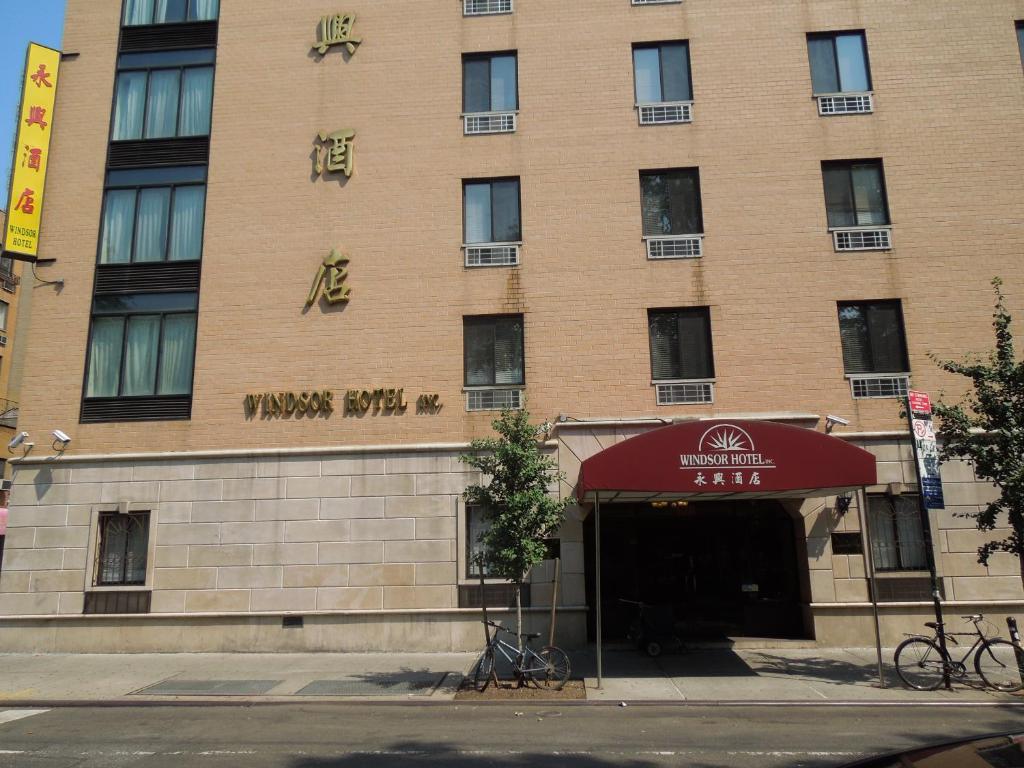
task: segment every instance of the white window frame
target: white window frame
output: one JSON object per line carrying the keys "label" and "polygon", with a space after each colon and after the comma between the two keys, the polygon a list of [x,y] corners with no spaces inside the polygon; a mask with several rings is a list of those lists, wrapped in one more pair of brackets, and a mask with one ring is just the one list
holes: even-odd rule
{"label": "white window frame", "polygon": [[[652,384],[655,388],[657,406],[698,405],[714,404],[715,398],[715,387],[716,379],[684,379],[662,380],[652,380]],[[678,386],[691,386],[701,388],[705,388],[708,393],[708,399],[671,402],[662,401],[661,387],[676,387]]]}
{"label": "white window frame", "polygon": [[[876,251],[888,251],[893,249],[892,224],[888,225],[877,225],[829,228],[835,252]],[[842,246],[841,241],[844,235],[865,237],[871,235],[885,240],[885,244],[872,245]]]}
{"label": "white window frame", "polygon": [[905,392],[896,394],[876,395],[857,395],[855,382],[861,381],[880,380],[903,380],[905,390],[909,391],[911,384],[911,374],[907,372],[880,373],[871,373],[845,374],[850,384],[851,396],[854,400],[889,399],[899,399],[906,396]]}
{"label": "white window frame", "polygon": [[823,94],[814,94],[818,107],[818,114],[823,117],[849,115],[874,114],[874,100],[872,91],[854,92]]}

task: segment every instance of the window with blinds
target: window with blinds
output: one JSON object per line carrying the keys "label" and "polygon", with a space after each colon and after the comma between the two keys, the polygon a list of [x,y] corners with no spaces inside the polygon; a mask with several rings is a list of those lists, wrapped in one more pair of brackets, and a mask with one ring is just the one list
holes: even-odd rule
{"label": "window with blinds", "polygon": [[464,366],[465,386],[470,387],[513,385],[525,384],[524,369],[524,326],[522,314],[521,315],[464,317]]}
{"label": "window with blinds", "polygon": [[873,226],[886,226],[890,224],[882,162],[878,160],[857,160],[851,161],[822,162],[822,167],[828,223],[829,228]]}
{"label": "window with blinds", "polygon": [[901,304],[899,300],[849,303],[838,303],[840,333],[846,375],[873,373],[904,373],[910,371],[902,318]]}
{"label": "window with blinds", "polygon": [[647,237],[674,235],[690,235],[703,233],[703,227],[700,194],[699,172],[697,168],[688,168],[657,171],[644,171],[640,173],[643,235]]}
{"label": "window with blinds", "polygon": [[649,330],[652,376],[655,381],[714,379],[714,371],[709,309],[705,307],[649,311]]}

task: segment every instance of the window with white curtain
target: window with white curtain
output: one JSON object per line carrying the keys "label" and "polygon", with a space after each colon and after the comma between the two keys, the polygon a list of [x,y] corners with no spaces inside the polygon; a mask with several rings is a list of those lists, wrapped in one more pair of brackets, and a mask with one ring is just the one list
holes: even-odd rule
{"label": "window with white curtain", "polygon": [[481,386],[524,385],[523,315],[504,316],[481,316],[464,318],[464,365],[465,383],[467,387]]}
{"label": "window with white curtain", "polygon": [[219,15],[219,0],[125,0],[123,15],[123,26],[130,26],[217,20]]}
{"label": "window with white curtain", "polygon": [[123,54],[119,57],[111,135],[113,141],[199,136],[210,135],[215,52],[212,48],[195,50]]}
{"label": "window with white curtain", "polygon": [[517,242],[522,240],[520,191],[520,183],[518,178],[471,181],[464,181],[464,240],[465,244]]}
{"label": "window with white curtain", "polygon": [[198,296],[194,293],[116,295],[95,298],[89,346],[85,397],[92,398],[185,395],[191,394],[194,358]]}
{"label": "window with white curtain", "polygon": [[918,495],[885,496],[869,495],[868,500],[872,553],[876,571],[922,571],[928,568],[922,517]]}
{"label": "window with white curtain", "polygon": [[121,264],[172,261],[192,261],[201,259],[206,197],[205,170],[202,166],[130,171],[114,171],[108,174],[101,226],[99,264]]}

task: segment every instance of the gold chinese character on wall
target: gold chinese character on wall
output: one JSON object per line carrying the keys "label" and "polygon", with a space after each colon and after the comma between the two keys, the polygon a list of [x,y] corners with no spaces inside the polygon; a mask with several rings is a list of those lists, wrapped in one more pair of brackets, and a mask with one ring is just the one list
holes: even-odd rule
{"label": "gold chinese character on wall", "polygon": [[354,37],[352,33],[356,17],[355,14],[335,14],[322,17],[320,24],[320,39],[311,46],[321,55],[324,55],[331,46],[344,45],[348,51],[353,56],[358,45],[362,42],[360,38]]}
{"label": "gold chinese character on wall", "polygon": [[342,172],[347,177],[351,177],[354,164],[354,144],[355,130],[343,129],[329,133],[319,132],[318,137],[319,144],[315,142],[315,157],[314,166],[315,174]]}
{"label": "gold chinese character on wall", "polygon": [[346,267],[350,259],[335,248],[330,253],[323,261],[319,268],[306,302],[307,307],[311,306],[315,301],[322,287],[324,299],[331,305],[349,301],[350,295],[350,288],[345,282],[348,276],[348,271]]}

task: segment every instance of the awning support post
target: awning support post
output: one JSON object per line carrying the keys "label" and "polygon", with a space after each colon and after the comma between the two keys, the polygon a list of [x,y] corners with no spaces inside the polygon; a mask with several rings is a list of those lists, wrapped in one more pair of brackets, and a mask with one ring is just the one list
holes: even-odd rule
{"label": "awning support post", "polygon": [[597,690],[602,688],[603,670],[602,621],[601,542],[600,501],[600,493],[595,491],[595,534],[596,602],[596,649],[597,671]]}
{"label": "awning support post", "polygon": [[870,594],[876,643],[877,669],[880,688],[886,689],[887,685],[884,673],[877,595],[877,587],[875,569],[873,560],[872,541],[870,530],[869,515],[865,490],[862,486],[858,492],[858,505],[861,519],[862,545],[864,550],[865,564],[868,573]]}

